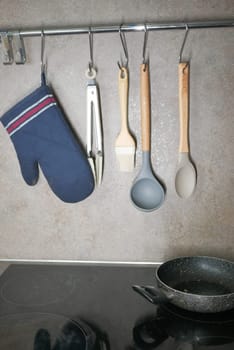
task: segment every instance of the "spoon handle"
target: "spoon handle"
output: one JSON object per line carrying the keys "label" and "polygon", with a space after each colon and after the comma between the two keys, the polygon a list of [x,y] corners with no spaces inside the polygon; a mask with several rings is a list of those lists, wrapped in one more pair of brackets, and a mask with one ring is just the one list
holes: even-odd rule
{"label": "spoon handle", "polygon": [[149,71],[149,65],[147,64],[141,64],[140,69],[140,80],[141,102],[141,118],[142,140],[142,151],[150,151],[150,92]]}
{"label": "spoon handle", "polygon": [[188,134],[189,112],[189,62],[185,62],[183,63],[179,63],[178,71],[179,75],[179,101],[180,123],[180,135],[179,152],[182,153],[188,153],[189,151]]}

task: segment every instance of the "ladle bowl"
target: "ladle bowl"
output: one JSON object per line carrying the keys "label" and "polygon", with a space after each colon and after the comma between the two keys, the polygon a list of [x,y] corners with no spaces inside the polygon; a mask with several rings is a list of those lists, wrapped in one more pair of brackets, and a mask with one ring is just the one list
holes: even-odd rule
{"label": "ladle bowl", "polygon": [[143,152],[143,162],[142,167],[132,186],[130,195],[133,203],[137,208],[143,211],[152,211],[158,209],[162,205],[165,196],[163,187],[162,186],[153,174],[150,162],[150,157],[149,152]]}

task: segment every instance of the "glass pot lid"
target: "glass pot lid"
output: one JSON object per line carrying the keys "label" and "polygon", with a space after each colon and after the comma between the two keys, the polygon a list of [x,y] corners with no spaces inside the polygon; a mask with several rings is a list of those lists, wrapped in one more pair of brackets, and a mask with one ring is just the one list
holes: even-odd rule
{"label": "glass pot lid", "polygon": [[58,350],[64,347],[66,350],[75,348],[79,350],[92,349],[92,346],[95,342],[95,335],[88,326],[81,321],[75,321],[61,315],[46,313],[26,313],[14,314],[0,317],[0,349],[5,350],[35,350],[39,349],[52,350]]}

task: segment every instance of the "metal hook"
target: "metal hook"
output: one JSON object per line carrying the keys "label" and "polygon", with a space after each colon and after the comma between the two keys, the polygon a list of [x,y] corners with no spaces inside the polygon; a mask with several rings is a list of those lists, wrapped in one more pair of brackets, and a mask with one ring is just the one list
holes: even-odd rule
{"label": "metal hook", "polygon": [[90,55],[89,70],[90,74],[91,73],[93,66],[94,68],[93,57],[93,34],[90,26],[89,28],[89,41]]}
{"label": "metal hook", "polygon": [[186,30],[183,41],[180,51],[179,58],[179,63],[181,63],[182,59],[182,55],[185,44],[189,30],[188,24],[186,24],[185,27]]}
{"label": "metal hook", "polygon": [[44,56],[45,40],[44,32],[45,31],[41,30],[41,75],[45,74],[45,69]]}
{"label": "metal hook", "polygon": [[126,38],[124,32],[122,30],[122,24],[121,24],[119,29],[119,33],[123,49],[126,60],[125,64],[124,65],[122,61],[120,64],[119,60],[117,63],[119,67],[119,69],[122,69],[122,67],[127,68],[128,66],[129,59],[127,47]]}
{"label": "metal hook", "polygon": [[148,60],[148,58],[147,60],[145,56],[146,54],[146,49],[148,37],[148,30],[146,25],[145,23],[144,28],[145,33],[144,36],[143,51],[142,55],[143,61],[142,63],[145,65],[147,64]]}

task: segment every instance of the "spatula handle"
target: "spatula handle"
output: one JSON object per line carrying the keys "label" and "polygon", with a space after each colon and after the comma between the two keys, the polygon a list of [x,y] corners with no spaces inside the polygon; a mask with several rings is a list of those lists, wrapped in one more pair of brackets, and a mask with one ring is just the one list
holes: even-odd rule
{"label": "spatula handle", "polygon": [[185,62],[183,63],[179,63],[178,71],[179,75],[179,101],[180,123],[180,135],[179,152],[183,152],[188,153],[189,151],[188,133],[189,113],[189,62]]}
{"label": "spatula handle", "polygon": [[149,65],[147,64],[142,64],[140,67],[140,79],[141,101],[141,118],[142,140],[142,150],[145,151],[150,151],[150,91],[149,70]]}
{"label": "spatula handle", "polygon": [[120,102],[121,122],[121,132],[127,132],[128,130],[128,84],[128,71],[125,67],[121,67],[121,68],[119,71],[119,92]]}

